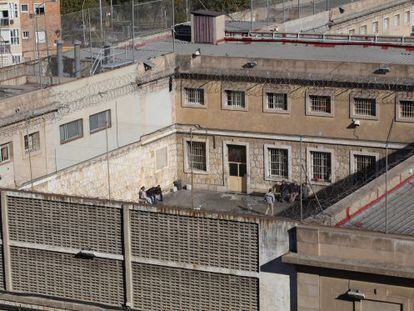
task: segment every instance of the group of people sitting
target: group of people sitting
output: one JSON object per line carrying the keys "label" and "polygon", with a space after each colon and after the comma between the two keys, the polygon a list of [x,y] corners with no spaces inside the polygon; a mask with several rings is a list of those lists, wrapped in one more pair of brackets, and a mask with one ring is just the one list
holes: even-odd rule
{"label": "group of people sitting", "polygon": [[141,203],[156,204],[157,202],[161,202],[163,201],[163,197],[162,190],[159,184],[155,187],[152,187],[147,190],[146,190],[145,186],[141,186],[139,193],[139,200]]}

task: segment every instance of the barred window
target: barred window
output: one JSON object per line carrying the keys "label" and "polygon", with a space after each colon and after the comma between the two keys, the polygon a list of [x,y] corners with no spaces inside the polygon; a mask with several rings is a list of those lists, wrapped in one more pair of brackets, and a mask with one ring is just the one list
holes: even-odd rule
{"label": "barred window", "polygon": [[111,115],[110,110],[106,110],[89,116],[90,133],[92,133],[111,127]]}
{"label": "barred window", "polygon": [[237,91],[227,90],[225,91],[226,97],[226,105],[230,107],[241,108],[245,108],[245,92],[241,91]]}
{"label": "barred window", "polygon": [[282,110],[286,111],[288,109],[287,104],[287,94],[281,93],[266,93],[267,101],[267,108],[273,110]]}
{"label": "barred window", "polygon": [[8,143],[0,145],[0,163],[6,162],[6,161],[10,160],[11,156],[11,143]]}
{"label": "barred window", "polygon": [[189,164],[188,162],[188,167],[191,169],[203,171],[207,171],[206,154],[206,143],[202,142],[194,142],[188,141],[187,144],[188,158]]}
{"label": "barred window", "polygon": [[28,12],[28,4],[22,4],[21,7],[21,12]]}
{"label": "barred window", "polygon": [[309,94],[310,104],[310,110],[313,112],[323,113],[327,113],[330,114],[332,110],[331,109],[331,98],[330,96],[310,95]]}
{"label": "barred window", "polygon": [[83,124],[82,119],[80,119],[61,125],[60,126],[60,139],[61,143],[63,143],[79,138],[83,136]]}
{"label": "barred window", "polygon": [[375,174],[376,166],[376,158],[375,156],[367,155],[363,155],[355,154],[353,159],[354,163],[354,167],[355,173],[358,173],[358,175],[362,176],[364,180],[365,180]]}
{"label": "barred window", "polygon": [[204,91],[203,89],[191,88],[185,88],[186,103],[188,104],[197,105],[204,105]]}
{"label": "barred window", "polygon": [[400,118],[410,119],[414,119],[414,101],[409,101],[405,100],[399,102],[399,110]]}
{"label": "barred window", "polygon": [[44,15],[45,13],[45,3],[35,3],[34,5],[34,9],[35,15]]}
{"label": "barred window", "polygon": [[366,116],[376,116],[376,99],[374,98],[354,98],[354,113],[355,115]]}
{"label": "barred window", "polygon": [[310,153],[311,157],[311,177],[313,181],[317,181],[330,182],[331,180],[331,153],[327,152],[319,152],[313,151]]}
{"label": "barred window", "polygon": [[269,148],[268,151],[269,170],[268,175],[272,177],[279,177],[288,178],[288,151],[287,149],[283,149]]}
{"label": "barred window", "polygon": [[25,152],[31,152],[38,151],[40,148],[40,136],[39,132],[35,132],[24,136],[24,146]]}

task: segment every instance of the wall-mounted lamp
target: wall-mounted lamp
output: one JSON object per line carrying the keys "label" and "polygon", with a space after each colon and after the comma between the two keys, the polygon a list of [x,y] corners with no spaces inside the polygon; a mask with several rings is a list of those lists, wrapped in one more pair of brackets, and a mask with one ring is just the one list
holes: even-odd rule
{"label": "wall-mounted lamp", "polygon": [[381,68],[377,68],[374,72],[374,74],[379,74],[384,75],[390,72],[390,68],[388,67],[379,67]]}
{"label": "wall-mounted lamp", "polygon": [[353,299],[358,300],[364,300],[365,298],[365,294],[360,292],[357,290],[348,290],[347,295],[348,296]]}
{"label": "wall-mounted lamp", "polygon": [[257,66],[257,62],[255,61],[251,61],[247,63],[242,66],[242,67],[246,69],[250,69],[255,67]]}
{"label": "wall-mounted lamp", "polygon": [[91,260],[95,258],[96,256],[94,252],[89,250],[81,250],[74,256],[77,258]]}

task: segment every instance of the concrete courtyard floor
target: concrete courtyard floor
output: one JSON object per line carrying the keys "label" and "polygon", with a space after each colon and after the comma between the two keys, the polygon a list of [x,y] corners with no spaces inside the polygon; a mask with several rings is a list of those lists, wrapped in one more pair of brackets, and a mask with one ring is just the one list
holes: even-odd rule
{"label": "concrete courtyard floor", "polygon": [[[218,192],[199,190],[193,190],[194,204],[194,209],[202,211],[219,212],[246,215],[265,215],[266,206],[263,194],[251,195],[236,193]],[[164,201],[159,204],[167,206],[180,208],[192,208],[191,191],[187,190],[181,190],[174,193],[172,192],[164,195]],[[291,203],[276,201],[275,205],[274,216],[289,207]]]}

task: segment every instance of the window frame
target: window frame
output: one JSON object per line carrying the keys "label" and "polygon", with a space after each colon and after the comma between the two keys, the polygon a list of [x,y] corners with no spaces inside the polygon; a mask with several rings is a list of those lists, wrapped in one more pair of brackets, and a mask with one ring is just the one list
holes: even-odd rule
{"label": "window frame", "polygon": [[350,174],[354,174],[357,173],[355,165],[354,157],[357,156],[368,156],[375,157],[375,175],[379,174],[378,173],[379,166],[378,165],[379,157],[379,153],[366,151],[359,151],[351,150],[349,154],[349,162],[350,160],[349,167],[349,172]]}
{"label": "window frame", "polygon": [[[184,107],[195,108],[207,108],[206,92],[204,88],[200,87],[188,86],[183,86],[182,93],[183,98],[182,102],[182,106]],[[193,103],[188,101],[187,91],[189,90],[200,90],[202,91],[203,99],[203,103],[201,104]]]}
{"label": "window frame", "polygon": [[412,118],[401,117],[401,102],[404,101],[414,102],[414,94],[412,95],[405,95],[401,94],[403,95],[398,95],[396,96],[395,111],[395,121],[399,122],[410,123],[414,123],[414,117]]}
{"label": "window frame", "polygon": [[393,17],[393,27],[399,27],[401,24],[401,18],[399,12],[397,15],[396,13]]}
{"label": "window frame", "polygon": [[404,14],[404,24],[409,24],[411,20],[411,11],[409,10],[407,11],[405,11]]}
{"label": "window frame", "polygon": [[[335,104],[334,95],[334,90],[330,90],[329,89],[325,90],[307,90],[305,93],[306,115],[309,116],[326,117],[330,117],[330,118],[334,117],[334,102]],[[330,113],[325,112],[313,111],[311,109],[311,96],[331,97],[330,98]]]}
{"label": "window frame", "polygon": [[[59,124],[60,145],[65,144],[81,138],[83,138],[84,134],[84,130],[83,119],[81,118],[79,119],[77,119],[60,125]],[[81,132],[79,136],[74,137],[64,140],[62,140],[61,129],[64,126],[75,122],[79,122],[81,126],[80,125],[81,131]]]}
{"label": "window frame", "polygon": [[[34,8],[33,12],[35,16],[38,15],[45,15],[46,13],[46,3],[34,3],[33,6],[33,10]],[[43,8],[43,13],[36,13],[36,5],[38,9],[39,8]]]}
{"label": "window frame", "polygon": [[[0,143],[0,165],[11,162],[13,154],[12,152],[13,150],[12,146],[12,142],[8,142],[6,143]],[[1,150],[5,147],[7,147],[8,153],[8,158],[5,160],[2,159],[2,155]]]}
{"label": "window frame", "polygon": [[[36,131],[28,134],[24,134],[23,137],[23,149],[25,154],[31,153],[29,154],[31,154],[40,152],[41,148],[40,139],[40,131]],[[33,150],[34,149],[28,150],[30,149],[26,149],[26,137],[29,137],[34,135],[37,134],[38,138],[38,145],[37,149]],[[33,145],[33,138],[32,140],[32,147]]]}
{"label": "window frame", "polygon": [[[350,107],[349,105],[350,113],[350,118],[369,120],[378,120],[379,118],[380,110],[379,112],[378,96],[375,94],[364,92],[351,92],[350,97]],[[356,100],[354,99],[362,99],[375,100],[375,116],[357,114],[355,110],[356,108],[355,103],[356,105]]]}
{"label": "window frame", "polygon": [[372,22],[372,33],[374,34],[378,34],[379,32],[379,22],[376,20]]}
{"label": "window frame", "polygon": [[[335,183],[335,172],[336,166],[335,153],[333,149],[323,148],[314,148],[308,147],[307,150],[307,173],[311,184],[320,185],[326,186]],[[331,156],[331,180],[329,181],[319,181],[313,180],[313,158],[312,154],[315,152],[325,153],[329,153]]]}
{"label": "window frame", "polygon": [[[289,95],[290,88],[286,87],[264,87],[263,90],[262,99],[263,111],[264,113],[285,114],[290,114],[291,110],[290,104]],[[270,108],[268,106],[268,94],[283,94],[285,98],[286,102],[286,109],[284,110],[280,109]]]}
{"label": "window frame", "polygon": [[[224,110],[243,111],[248,111],[248,106],[247,93],[244,89],[238,88],[226,88],[223,90],[222,97],[222,109]],[[231,105],[228,105],[228,100],[227,102],[228,97],[227,96],[228,92],[239,92],[243,93],[244,105],[244,107],[240,107]]]}
{"label": "window frame", "polygon": [[19,29],[10,29],[10,45],[20,45],[20,36]]}
{"label": "window frame", "polygon": [[[291,146],[279,144],[265,144],[264,147],[264,179],[268,181],[272,181],[291,180],[292,178],[292,161]],[[278,149],[287,151],[287,171],[288,175],[286,176],[282,176],[272,175],[270,174],[271,168],[269,154],[269,150],[271,149]]]}
{"label": "window frame", "polygon": [[206,166],[206,170],[192,169],[191,171],[191,166],[189,162],[189,144],[191,143],[191,139],[189,138],[185,138],[183,139],[184,151],[184,173],[189,173],[193,172],[193,174],[207,175],[209,172],[209,143],[208,139],[204,139],[194,138],[192,139],[193,143],[195,142],[200,143],[204,143],[205,145],[205,152]]}
{"label": "window frame", "polygon": [[[28,31],[22,31],[22,40],[27,40],[31,37],[28,36],[30,36],[30,32]],[[27,36],[25,36],[25,33],[27,33]]]}
{"label": "window frame", "polygon": [[[359,28],[359,34],[362,35],[367,35],[368,33],[368,25],[364,24],[365,25],[361,25]],[[363,29],[364,31],[364,32],[362,31]]]}
{"label": "window frame", "polygon": [[[101,131],[112,127],[111,109],[107,109],[107,110],[102,111],[89,115],[89,134],[93,134]],[[109,122],[106,123],[106,126],[102,126],[92,130],[91,127],[91,117],[93,117],[104,113],[107,113],[108,118]]]}
{"label": "window frame", "polygon": [[[23,13],[29,13],[29,4],[21,4],[20,7],[20,12]],[[23,10],[23,6],[24,6],[28,9],[27,10]]]}
{"label": "window frame", "polygon": [[384,17],[383,20],[383,31],[388,31],[390,28],[390,18],[388,17]]}

